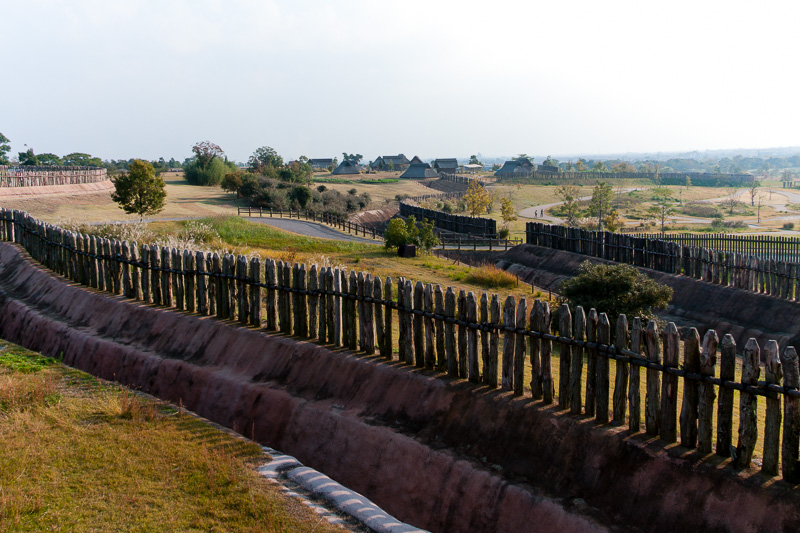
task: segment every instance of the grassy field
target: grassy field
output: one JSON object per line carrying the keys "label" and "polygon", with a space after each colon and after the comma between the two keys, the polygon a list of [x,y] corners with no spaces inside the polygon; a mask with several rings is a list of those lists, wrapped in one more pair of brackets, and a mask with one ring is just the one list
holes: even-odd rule
{"label": "grassy field", "polygon": [[133,393],[6,342],[0,342],[0,464],[0,531],[199,531],[330,532],[343,530],[328,524],[298,501],[285,496],[276,486],[253,471],[266,460],[259,445],[229,435],[169,405]]}

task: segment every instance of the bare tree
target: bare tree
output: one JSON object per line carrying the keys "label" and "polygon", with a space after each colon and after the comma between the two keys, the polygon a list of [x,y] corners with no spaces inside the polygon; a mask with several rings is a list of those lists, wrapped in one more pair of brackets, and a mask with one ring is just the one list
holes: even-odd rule
{"label": "bare tree", "polygon": [[749,192],[751,199],[751,206],[755,206],[755,198],[757,194],[760,183],[759,181],[754,180],[750,186],[749,188]]}
{"label": "bare tree", "polygon": [[734,215],[734,210],[741,202],[737,199],[735,191],[731,196],[726,198],[723,202],[724,206],[729,209],[729,215]]}

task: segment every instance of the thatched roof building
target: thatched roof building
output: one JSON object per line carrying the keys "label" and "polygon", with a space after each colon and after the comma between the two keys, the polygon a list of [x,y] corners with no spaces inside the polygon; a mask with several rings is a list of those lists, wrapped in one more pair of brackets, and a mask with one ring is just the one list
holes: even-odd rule
{"label": "thatched roof building", "polygon": [[359,166],[352,161],[346,160],[343,161],[333,170],[332,175],[339,175],[358,174],[360,173]]}
{"label": "thatched roof building", "polygon": [[528,176],[535,171],[534,165],[527,158],[515,159],[517,160],[506,161],[501,169],[496,172],[494,176],[503,177],[513,177]]}
{"label": "thatched roof building", "polygon": [[410,160],[410,164],[419,163],[423,163],[423,161],[416,155]]}
{"label": "thatched roof building", "polygon": [[426,163],[411,163],[408,169],[399,177],[402,178],[416,179],[433,178],[439,177],[438,176],[437,172],[430,168],[430,165]]}
{"label": "thatched roof building", "polygon": [[372,170],[385,170],[390,168],[394,170],[402,170],[407,169],[410,162],[405,155],[402,153],[396,156],[379,156],[371,165]]}
{"label": "thatched roof building", "polygon": [[441,173],[456,174],[458,170],[459,165],[457,159],[453,158],[446,158],[442,159],[435,159],[432,165],[433,169]]}
{"label": "thatched roof building", "polygon": [[308,162],[311,165],[312,169],[320,170],[329,168],[333,163],[333,159],[327,158],[318,158],[316,159],[309,159]]}

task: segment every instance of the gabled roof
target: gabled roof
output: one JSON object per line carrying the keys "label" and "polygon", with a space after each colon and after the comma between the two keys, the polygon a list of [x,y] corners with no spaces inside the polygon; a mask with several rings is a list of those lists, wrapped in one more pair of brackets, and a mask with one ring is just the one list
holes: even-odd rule
{"label": "gabled roof", "polygon": [[[494,176],[510,176],[522,174],[529,174],[533,171],[532,164],[528,160],[511,160],[504,163],[503,167],[496,172]],[[525,164],[526,161],[530,165],[529,169]]]}
{"label": "gabled roof", "polygon": [[384,163],[388,165],[390,163],[394,165],[409,164],[409,161],[403,153],[396,156],[382,156]]}
{"label": "gabled roof", "polygon": [[425,163],[411,163],[408,168],[399,178],[410,178],[417,179],[438,177],[438,174],[435,170],[431,169],[429,164]]}
{"label": "gabled roof", "polygon": [[423,162],[416,154],[410,161],[411,164],[418,163],[423,163]]}
{"label": "gabled roof", "polygon": [[359,174],[359,168],[357,164],[348,160],[342,161],[337,168],[333,170],[332,175],[349,174]]}
{"label": "gabled roof", "polygon": [[458,162],[456,158],[445,158],[441,159],[435,159],[433,162],[433,168],[450,168],[455,169],[459,166]]}
{"label": "gabled roof", "polygon": [[309,159],[308,162],[311,164],[318,164],[316,163],[323,164],[330,164],[334,161],[333,160],[332,158],[317,158],[313,159]]}

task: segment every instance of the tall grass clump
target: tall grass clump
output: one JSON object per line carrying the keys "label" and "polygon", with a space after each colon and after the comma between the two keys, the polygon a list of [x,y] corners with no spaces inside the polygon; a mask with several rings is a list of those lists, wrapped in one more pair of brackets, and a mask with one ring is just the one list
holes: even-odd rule
{"label": "tall grass clump", "polygon": [[485,265],[480,267],[470,269],[464,278],[464,281],[478,285],[485,288],[508,288],[517,286],[517,277],[493,265]]}

